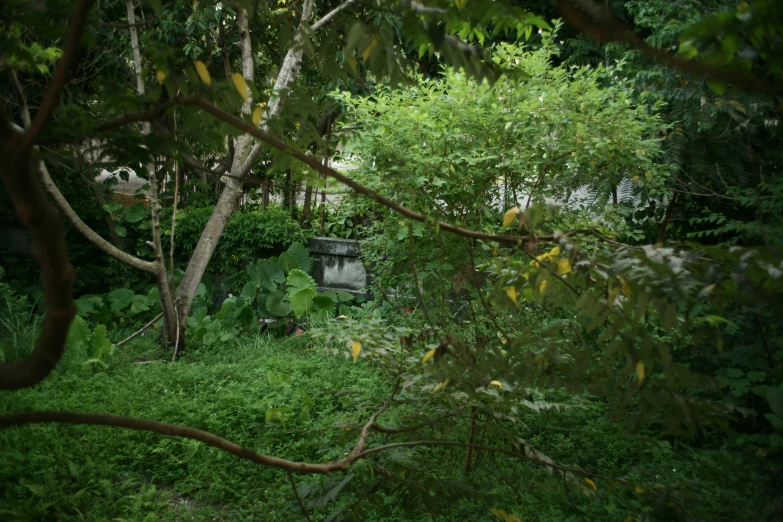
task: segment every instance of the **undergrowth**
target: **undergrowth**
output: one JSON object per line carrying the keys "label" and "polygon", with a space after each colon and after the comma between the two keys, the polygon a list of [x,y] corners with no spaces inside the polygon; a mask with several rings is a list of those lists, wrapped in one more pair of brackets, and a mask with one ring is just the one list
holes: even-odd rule
{"label": "undergrowth", "polygon": [[[110,413],[182,424],[209,431],[259,452],[297,460],[317,462],[335,458],[336,453],[351,450],[356,434],[345,434],[345,446],[334,447],[333,425],[362,424],[389,394],[389,385],[368,362],[333,356],[308,347],[302,337],[281,341],[259,336],[216,348],[186,352],[179,362],[169,363],[170,355],[147,335],[118,350],[108,371],[98,373],[70,372],[68,362],[34,390],[0,393],[0,411],[57,410]],[[576,489],[568,490],[544,468],[501,455],[482,454],[474,471],[466,479],[467,487],[484,494],[447,503],[435,517],[415,503],[403,483],[363,497],[371,477],[358,475],[335,499],[310,511],[313,521],[360,502],[372,502],[361,521],[498,520],[488,509],[501,509],[523,521],[642,520],[765,520],[775,488],[770,462],[726,450],[719,441],[691,445],[624,433],[608,420],[603,404],[589,401],[588,407],[526,415],[523,423],[503,426],[559,462],[664,487],[641,491],[596,479],[597,494],[586,495]],[[51,424],[0,430],[0,518],[11,521],[46,520],[184,521],[243,520],[287,521],[303,519],[284,471],[258,466],[194,441],[105,427],[69,426]],[[463,449],[429,447],[408,452],[407,457],[430,476],[444,480],[463,479]],[[302,494],[333,479],[296,475]],[[456,420],[448,436],[451,440],[467,441],[468,422]],[[506,445],[498,435],[486,434],[483,444]],[[271,423],[264,414],[272,408],[282,413]],[[666,503],[668,498],[688,511],[676,512]],[[432,431],[424,435],[433,439],[441,435]]]}

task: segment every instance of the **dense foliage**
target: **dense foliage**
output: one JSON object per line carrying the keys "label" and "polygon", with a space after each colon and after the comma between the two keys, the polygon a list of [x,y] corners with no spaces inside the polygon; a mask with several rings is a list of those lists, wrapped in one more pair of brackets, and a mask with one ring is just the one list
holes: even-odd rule
{"label": "dense foliage", "polygon": [[[783,142],[781,134],[781,3],[763,0],[737,5],[726,0],[553,2],[468,0],[415,2],[134,2],[77,3],[71,23],[62,17],[70,3],[13,1],[0,9],[0,173],[20,219],[13,236],[53,215],[20,203],[20,187],[40,182],[70,224],[64,233],[76,274],[74,320],[59,332],[65,351],[55,371],[32,389],[1,392],[0,513],[13,519],[291,519],[297,512],[309,520],[778,520],[783,442]],[[0,372],[12,368],[6,361],[59,360],[49,319],[65,318],[70,299],[53,314],[51,296],[67,287],[67,262],[55,285],[43,258],[45,303],[29,252],[3,255],[0,277]],[[319,287],[306,240],[319,233],[359,240],[373,298]],[[54,67],[72,57],[77,63],[59,97],[46,89],[65,78]],[[62,34],[80,25],[79,12],[87,21],[78,47]]]}

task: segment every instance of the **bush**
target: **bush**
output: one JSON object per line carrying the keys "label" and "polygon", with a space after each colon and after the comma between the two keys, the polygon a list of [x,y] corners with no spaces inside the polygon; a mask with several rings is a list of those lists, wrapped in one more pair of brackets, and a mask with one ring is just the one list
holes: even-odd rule
{"label": "bush", "polygon": [[[226,273],[243,273],[247,264],[261,258],[266,258],[277,252],[285,249],[295,242],[305,243],[310,235],[281,207],[270,206],[266,211],[237,211],[231,217],[211,259],[208,272],[215,274]],[[184,266],[188,261],[214,208],[213,206],[183,211],[177,217],[177,225],[175,237],[175,262]]]}

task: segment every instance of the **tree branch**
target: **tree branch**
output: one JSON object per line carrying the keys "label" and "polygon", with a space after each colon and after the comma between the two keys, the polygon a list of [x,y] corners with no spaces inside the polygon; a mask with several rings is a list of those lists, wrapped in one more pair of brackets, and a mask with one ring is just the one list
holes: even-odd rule
{"label": "tree branch", "polygon": [[33,249],[42,272],[46,311],[40,336],[33,352],[22,360],[0,363],[0,390],[16,390],[30,387],[40,382],[51,373],[64,352],[65,342],[71,321],[76,314],[72,296],[73,269],[68,258],[61,219],[48,200],[34,171],[34,163],[30,148],[19,147],[20,135],[4,113],[0,113],[0,176],[12,200],[19,219],[28,229],[32,239]]}
{"label": "tree branch", "polygon": [[[430,223],[441,229],[469,238],[493,241],[521,246],[523,242],[531,238],[527,236],[515,236],[484,233],[443,222],[412,210],[381,195],[327,166],[321,164],[318,160],[299,151],[294,147],[283,142],[233,115],[222,110],[208,102],[198,97],[184,97],[178,99],[179,103],[196,105],[213,115],[240,130],[252,135],[276,149],[289,152],[292,156],[319,172],[335,179],[360,194],[367,196],[401,215],[419,222]],[[580,233],[588,233],[592,231],[580,229],[566,233],[549,236],[535,236],[536,241],[549,242],[554,242],[563,235],[568,236]]]}
{"label": "tree branch", "polygon": [[76,60],[77,48],[83,32],[87,17],[87,13],[93,0],[77,0],[72,15],[62,57],[57,66],[53,79],[49,85],[36,115],[31,124],[19,141],[20,151],[29,148],[35,141],[47,122],[59,100],[60,96],[68,77],[71,68]]}
{"label": "tree branch", "polygon": [[697,62],[687,60],[651,46],[620,20],[608,9],[601,7],[589,0],[557,0],[560,11],[569,24],[577,30],[601,42],[613,41],[623,43],[641,52],[650,59],[668,66],[705,78],[718,80],[730,85],[741,87],[753,91],[771,93],[783,93],[781,86],[773,84],[756,77],[717,68]]}
{"label": "tree branch", "polygon": [[287,473],[291,486],[305,518],[309,522],[311,521],[309,514],[303,501],[297,490],[295,480],[292,472],[289,470]]}
{"label": "tree branch", "polygon": [[341,4],[337,7],[325,15],[311,26],[310,29],[313,33],[317,31],[326,25],[334,19],[339,13],[355,3],[355,0],[347,0]]}
{"label": "tree branch", "polygon": [[[356,452],[356,448],[364,447],[364,442],[361,437],[353,452],[342,460],[319,464],[293,461],[257,453],[211,433],[193,428],[184,426],[143,419],[109,415],[55,411],[39,411],[0,415],[0,429],[30,424],[49,423],[58,423],[80,425],[98,425],[154,432],[159,434],[196,440],[246,460],[269,467],[278,468],[291,472],[328,475],[334,471],[344,471],[356,460],[397,448],[405,447],[428,446],[458,447],[504,454],[548,468],[555,469],[564,473],[571,473],[619,483],[628,486],[637,485],[629,481],[580,469],[563,466],[551,462],[503,448],[448,441],[423,440],[388,444]],[[365,426],[369,427],[390,402],[391,397]]]}

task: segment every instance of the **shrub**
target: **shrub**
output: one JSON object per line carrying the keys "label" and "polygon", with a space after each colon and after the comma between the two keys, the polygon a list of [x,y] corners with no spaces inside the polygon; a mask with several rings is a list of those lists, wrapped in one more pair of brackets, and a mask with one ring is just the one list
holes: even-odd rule
{"label": "shrub", "polygon": [[[271,206],[265,211],[238,211],[233,214],[218,244],[207,271],[214,274],[227,273],[243,273],[248,263],[260,258],[268,257],[277,251],[285,249],[295,242],[305,243],[309,236],[307,232],[291,217],[287,211],[279,207]],[[186,264],[195,248],[202,232],[213,210],[213,206],[184,211],[178,215],[175,239],[175,262]]]}

